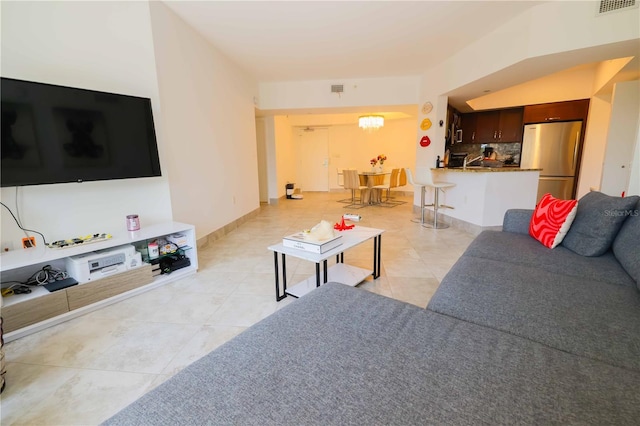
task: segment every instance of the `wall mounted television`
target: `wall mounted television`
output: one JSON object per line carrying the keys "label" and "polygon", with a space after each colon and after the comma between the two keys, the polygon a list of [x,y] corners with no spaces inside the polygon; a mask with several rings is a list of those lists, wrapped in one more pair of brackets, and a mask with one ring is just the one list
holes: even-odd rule
{"label": "wall mounted television", "polygon": [[1,78],[1,186],[5,187],[161,176],[161,171],[150,99],[7,78]]}

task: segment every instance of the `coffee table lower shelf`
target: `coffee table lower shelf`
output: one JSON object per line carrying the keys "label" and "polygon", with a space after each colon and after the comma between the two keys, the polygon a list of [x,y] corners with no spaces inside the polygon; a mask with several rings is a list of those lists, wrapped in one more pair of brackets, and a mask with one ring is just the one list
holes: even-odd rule
{"label": "coffee table lower shelf", "polygon": [[[327,278],[326,282],[337,282],[354,287],[363,281],[369,276],[373,274],[372,270],[353,266],[342,263],[338,263],[327,268]],[[286,294],[296,297],[302,297],[317,287],[316,280],[316,276],[312,275],[307,279],[287,288]]]}

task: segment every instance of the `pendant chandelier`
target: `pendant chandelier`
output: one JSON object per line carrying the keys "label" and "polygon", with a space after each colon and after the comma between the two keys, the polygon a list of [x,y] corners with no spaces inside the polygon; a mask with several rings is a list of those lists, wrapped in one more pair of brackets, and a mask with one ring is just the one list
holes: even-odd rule
{"label": "pendant chandelier", "polygon": [[368,130],[376,130],[384,126],[384,117],[380,115],[369,115],[365,116],[359,116],[359,127]]}

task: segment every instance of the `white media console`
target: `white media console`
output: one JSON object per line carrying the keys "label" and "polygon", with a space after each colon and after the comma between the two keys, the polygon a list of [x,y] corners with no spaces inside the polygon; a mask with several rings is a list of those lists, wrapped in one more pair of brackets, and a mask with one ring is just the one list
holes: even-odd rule
{"label": "white media console", "polygon": [[3,282],[14,280],[23,281],[46,265],[65,270],[65,260],[69,257],[120,246],[144,242],[174,234],[184,234],[187,245],[182,249],[190,261],[190,265],[167,274],[153,276],[150,264],[144,264],[140,267],[111,275],[107,277],[83,283],[54,292],[50,292],[41,286],[33,287],[31,293],[2,297],[2,312],[5,330],[4,339],[10,341],[27,335],[117,302],[194,273],[198,268],[195,228],[191,225],[175,222],[146,226],[137,231],[131,232],[123,231],[106,240],[85,245],[81,244],[69,248],[53,249],[40,245],[30,249],[16,250],[0,254],[0,271]]}

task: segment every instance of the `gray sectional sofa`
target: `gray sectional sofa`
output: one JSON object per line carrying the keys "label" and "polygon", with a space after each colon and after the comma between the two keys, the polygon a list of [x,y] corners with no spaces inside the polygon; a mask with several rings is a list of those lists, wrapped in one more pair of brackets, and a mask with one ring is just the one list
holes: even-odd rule
{"label": "gray sectional sofa", "polygon": [[[549,250],[527,234],[531,211],[515,210],[506,213],[503,231],[485,231],[476,238],[445,278],[426,309],[335,283],[326,284],[257,324],[187,368],[108,420],[105,424],[230,424],[247,425],[360,424],[364,425],[413,424],[475,425],[482,424],[594,424],[637,425],[640,421],[640,204],[637,197],[619,201],[595,192],[582,199],[566,245]],[[600,256],[583,256],[575,251],[593,250],[597,244],[607,249]]]}

